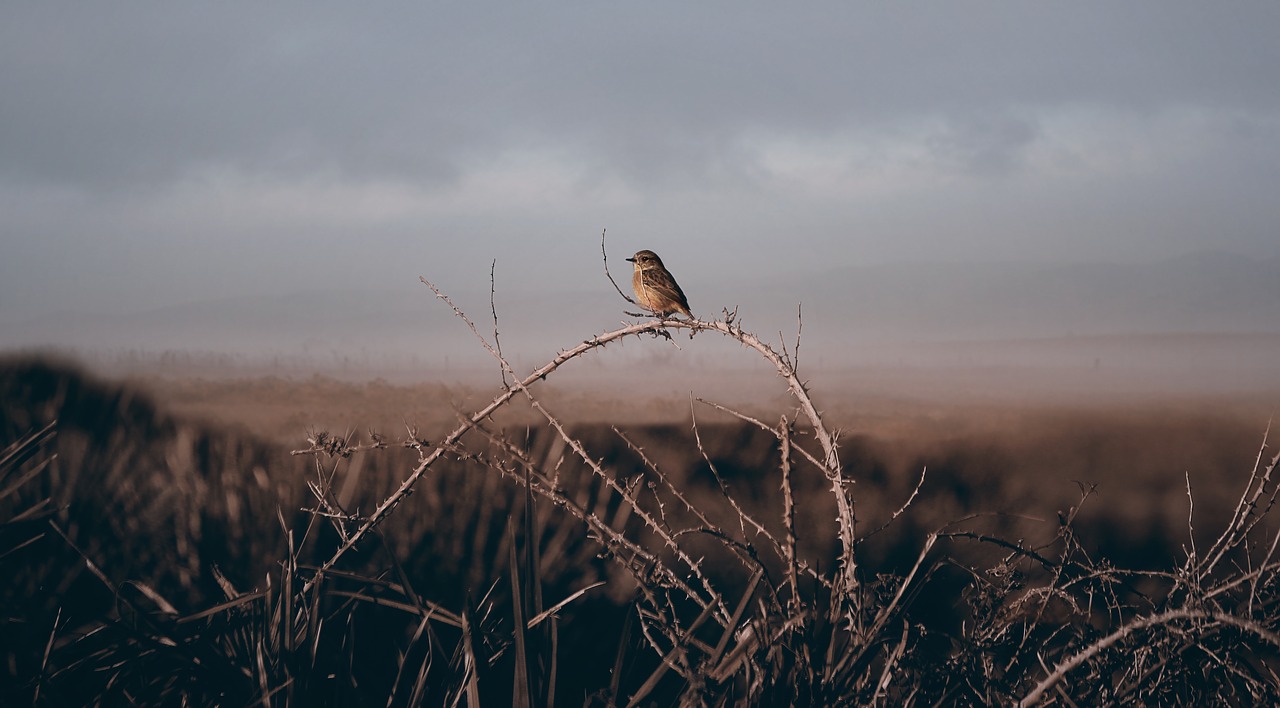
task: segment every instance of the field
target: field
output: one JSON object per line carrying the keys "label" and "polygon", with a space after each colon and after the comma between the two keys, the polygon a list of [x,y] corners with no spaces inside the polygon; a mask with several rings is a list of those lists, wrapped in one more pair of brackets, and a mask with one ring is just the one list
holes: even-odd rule
{"label": "field", "polygon": [[669,357],[632,366],[584,367],[504,390],[497,366],[438,382],[290,371],[200,370],[158,362],[96,374],[58,360],[14,356],[0,365],[6,457],[0,471],[0,570],[5,576],[0,703],[423,704],[836,703],[1254,703],[1280,700],[1274,502],[1273,452],[1262,448],[1278,389],[1173,385],[1165,378],[1121,386],[1088,369],[1042,373],[1023,367],[817,369],[806,390],[788,393],[791,357],[769,366],[679,372]]}

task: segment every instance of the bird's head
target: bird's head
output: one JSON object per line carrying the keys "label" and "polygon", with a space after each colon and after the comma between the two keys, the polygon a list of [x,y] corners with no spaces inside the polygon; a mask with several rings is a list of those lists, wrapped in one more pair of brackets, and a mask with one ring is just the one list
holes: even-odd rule
{"label": "bird's head", "polygon": [[662,267],[662,262],[655,252],[648,250],[640,250],[632,257],[625,260],[634,263],[637,268],[641,270],[654,267]]}

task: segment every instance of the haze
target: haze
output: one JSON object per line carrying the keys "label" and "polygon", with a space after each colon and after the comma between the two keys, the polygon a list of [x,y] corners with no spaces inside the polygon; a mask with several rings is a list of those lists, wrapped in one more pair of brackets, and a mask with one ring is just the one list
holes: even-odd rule
{"label": "haze", "polygon": [[507,346],[534,356],[616,325],[625,306],[602,273],[599,234],[607,227],[611,272],[625,285],[626,255],[645,247],[661,253],[703,318],[738,305],[749,327],[792,334],[803,302],[806,340],[827,358],[852,357],[884,342],[1209,333],[1254,337],[1280,332],[1280,92],[1275,90],[1280,6],[1268,2],[1225,7],[1192,2],[968,3],[697,3],[370,6],[339,3],[87,4],[6,2],[0,13],[0,349],[40,346],[263,352],[442,352],[442,335],[473,346],[417,279],[422,274],[457,297],[474,319],[488,317],[490,266]]}

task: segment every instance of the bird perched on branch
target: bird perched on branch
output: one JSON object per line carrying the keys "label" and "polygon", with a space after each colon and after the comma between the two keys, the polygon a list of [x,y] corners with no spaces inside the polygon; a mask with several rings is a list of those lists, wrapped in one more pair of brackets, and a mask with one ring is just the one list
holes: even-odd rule
{"label": "bird perched on branch", "polygon": [[673,277],[665,267],[660,258],[651,250],[642,250],[626,260],[634,264],[633,288],[637,304],[659,316],[665,316],[678,312],[693,319],[686,297]]}

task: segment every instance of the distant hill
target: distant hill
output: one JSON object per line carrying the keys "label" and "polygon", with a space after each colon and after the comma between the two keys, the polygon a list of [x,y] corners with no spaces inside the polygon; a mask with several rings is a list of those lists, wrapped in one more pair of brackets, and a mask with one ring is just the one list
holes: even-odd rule
{"label": "distant hill", "polygon": [[[843,269],[807,279],[804,284],[779,282],[777,291],[797,293],[791,300],[804,299],[805,310],[822,316],[822,325],[847,333],[867,332],[897,340],[939,340],[1178,332],[1280,332],[1280,259],[1256,260],[1220,253],[1204,253],[1141,264],[1090,263],[1059,265],[1014,263],[974,264],[904,264]],[[784,294],[770,293],[772,300],[787,300]]]}

